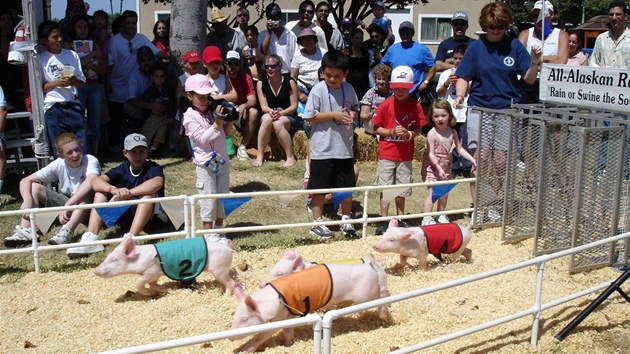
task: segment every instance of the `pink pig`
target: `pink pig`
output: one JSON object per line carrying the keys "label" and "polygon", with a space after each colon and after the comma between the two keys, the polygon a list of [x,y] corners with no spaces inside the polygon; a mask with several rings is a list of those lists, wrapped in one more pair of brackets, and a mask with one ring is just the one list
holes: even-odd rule
{"label": "pink pig", "polygon": [[[341,302],[346,301],[361,303],[388,296],[386,285],[386,275],[382,267],[376,262],[354,264],[333,264],[319,265],[282,277],[271,282],[250,296],[245,294],[240,285],[236,285],[234,292],[238,300],[238,304],[231,329],[246,327],[271,322],[285,320],[296,315],[304,315],[318,309],[331,309]],[[253,352],[274,334],[274,331],[257,334],[241,351],[245,352]],[[288,346],[292,344],[294,332],[292,328],[283,330],[284,336],[284,345]],[[390,316],[386,306],[379,306],[379,317],[384,320]]]}
{"label": "pink pig", "polygon": [[260,288],[264,287],[267,284],[272,281],[285,275],[289,274],[320,264],[353,264],[368,263],[372,261],[376,261],[373,255],[369,252],[365,258],[348,259],[320,262],[310,262],[304,261],[300,255],[296,254],[294,250],[289,250],[283,256],[272,268],[266,279],[259,283]]}
{"label": "pink pig", "polygon": [[[131,235],[126,235],[121,242],[94,271],[95,275],[105,278],[109,278],[123,274],[141,274],[136,283],[138,291],[144,295],[151,295],[151,289],[160,292],[168,292],[169,288],[157,283],[158,279],[165,274],[175,280],[177,275],[183,278],[194,278],[203,270],[211,272],[216,279],[226,287],[225,295],[229,295],[237,284],[230,270],[233,250],[227,245],[217,242],[209,241],[202,238],[183,239],[156,244],[136,246]],[[173,249],[179,258],[170,258],[168,249]],[[193,255],[182,252],[186,248],[192,249]],[[168,264],[172,264],[174,259],[176,263],[173,267],[168,268]],[[145,288],[148,283],[149,289]],[[159,246],[161,248],[158,255]]]}
{"label": "pink pig", "polygon": [[400,253],[400,262],[403,267],[407,265],[407,257],[417,258],[419,262],[418,266],[422,270],[427,270],[427,258],[429,253],[434,255],[441,260],[441,254],[451,254],[454,261],[458,260],[460,255],[464,255],[466,262],[470,262],[472,258],[472,250],[466,247],[471,238],[469,224],[465,223],[463,226],[452,223],[429,225],[428,226],[405,228],[398,227],[398,219],[392,219],[389,224],[388,229],[378,242],[374,245],[374,249],[378,252]]}

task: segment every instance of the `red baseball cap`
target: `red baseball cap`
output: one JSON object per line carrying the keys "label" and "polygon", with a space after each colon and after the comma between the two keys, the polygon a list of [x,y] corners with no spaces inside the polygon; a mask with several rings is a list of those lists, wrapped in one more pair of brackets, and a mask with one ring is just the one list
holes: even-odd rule
{"label": "red baseball cap", "polygon": [[210,63],[214,61],[219,61],[223,62],[223,60],[220,49],[218,47],[214,46],[208,46],[204,49],[203,54],[203,60],[206,64]]}
{"label": "red baseball cap", "polygon": [[201,61],[201,58],[199,54],[196,50],[189,50],[191,51],[187,51],[183,56],[183,61],[184,63],[189,62],[197,62]]}

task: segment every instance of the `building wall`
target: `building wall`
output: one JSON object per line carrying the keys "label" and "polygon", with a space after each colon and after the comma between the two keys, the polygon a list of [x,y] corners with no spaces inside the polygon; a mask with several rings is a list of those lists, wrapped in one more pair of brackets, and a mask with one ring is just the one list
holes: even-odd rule
{"label": "building wall", "polygon": [[[475,38],[474,32],[480,30],[478,22],[479,12],[484,5],[493,1],[489,0],[430,0],[428,4],[420,4],[408,7],[405,11],[390,11],[393,23],[393,27],[394,35],[397,35],[398,24],[405,20],[412,21],[416,28],[416,41],[425,44],[434,54],[441,39],[425,39],[419,29],[419,25],[425,21],[432,21],[436,19],[442,19],[439,21],[449,21],[454,12],[460,10],[467,12],[469,19],[469,27],[467,33],[468,36]],[[151,39],[153,38],[152,30],[155,22],[161,14],[165,16],[170,13],[170,4],[160,4],[152,2],[146,5],[140,2],[139,7],[139,31]],[[298,8],[300,1],[277,0],[277,2],[290,19],[297,16]],[[221,9],[226,14],[230,15],[229,22],[234,19],[237,7]],[[250,11],[251,23],[258,17],[253,6]],[[260,21],[256,25],[260,30],[264,29],[264,21]],[[371,22],[371,16],[365,19],[366,24]],[[407,10],[408,14],[404,14]]]}

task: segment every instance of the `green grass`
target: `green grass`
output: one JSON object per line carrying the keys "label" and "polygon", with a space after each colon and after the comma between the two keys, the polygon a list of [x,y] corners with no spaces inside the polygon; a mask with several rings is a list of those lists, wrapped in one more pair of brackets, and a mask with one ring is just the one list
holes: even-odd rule
{"label": "green grass", "polygon": [[[230,185],[233,192],[269,191],[278,190],[303,190],[304,161],[300,161],[291,169],[279,168],[280,162],[271,161],[258,168],[251,167],[250,162],[234,159],[230,160]],[[299,223],[311,221],[302,195],[293,199],[286,208],[282,208],[277,196],[256,197],[233,212],[226,220],[225,226],[230,227]],[[231,233],[227,236],[233,239],[233,248],[237,251],[242,251],[275,247],[289,248],[301,245],[316,244],[322,242],[311,237],[306,227],[293,228],[264,231]],[[165,191],[167,196],[188,195],[196,194],[194,167],[192,162],[180,159],[171,158],[155,160],[164,167],[166,179]],[[105,252],[81,259],[68,259],[63,251],[48,251],[40,253],[40,268],[42,272],[69,272],[96,267],[114,247],[109,245]],[[34,271],[32,253],[23,254],[5,255],[0,257],[0,283],[17,281],[27,273]],[[2,198],[5,202],[2,211],[19,209],[21,201],[15,175],[9,174],[4,186]],[[468,208],[471,200],[467,185],[458,185],[451,193],[447,209]],[[413,194],[406,202],[406,213],[420,213],[427,194],[426,188],[420,187],[413,190]],[[360,163],[358,185],[372,185],[377,163]],[[2,217],[0,225],[0,234],[3,238],[11,235],[19,217]],[[373,192],[370,196],[369,216],[380,216],[378,194]],[[354,193],[353,211],[361,218],[363,207],[363,193]],[[100,237],[115,238],[126,232],[116,227],[100,231]],[[421,183],[420,163],[414,161],[414,180]],[[106,162],[103,167],[103,172],[119,164],[120,160]],[[330,227],[335,233],[335,239],[328,241],[332,244],[343,237],[336,227]],[[46,242],[60,226],[54,226],[48,234],[41,238],[41,242]],[[82,225],[75,232],[77,241],[86,227]],[[463,220],[467,215],[453,215],[451,221]],[[375,225],[369,225],[367,235],[373,235]],[[393,204],[390,208],[390,216],[394,211]],[[197,214],[197,226],[201,224]],[[418,224],[420,220],[413,220],[414,224]],[[358,231],[361,225],[355,225]]]}

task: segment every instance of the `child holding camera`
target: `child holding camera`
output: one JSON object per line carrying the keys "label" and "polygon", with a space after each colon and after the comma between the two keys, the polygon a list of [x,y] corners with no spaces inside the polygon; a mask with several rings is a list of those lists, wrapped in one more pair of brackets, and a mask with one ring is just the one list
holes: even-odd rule
{"label": "child holding camera", "polygon": [[[225,117],[222,105],[218,104],[215,112],[210,111],[212,86],[208,78],[200,74],[191,75],[186,81],[185,86],[186,95],[191,105],[183,115],[183,124],[186,134],[194,144],[193,161],[196,165],[196,184],[199,194],[208,194],[229,193],[229,160],[226,146]],[[218,229],[222,227],[225,213],[222,203],[217,199],[202,199],[200,203],[201,220],[205,229]],[[210,239],[228,244],[227,239],[223,233],[210,234]]]}

